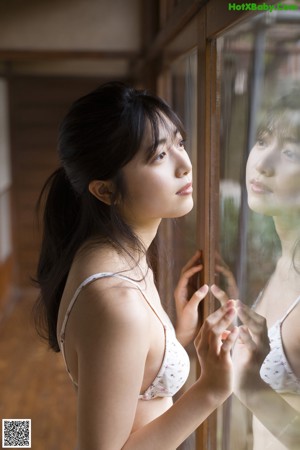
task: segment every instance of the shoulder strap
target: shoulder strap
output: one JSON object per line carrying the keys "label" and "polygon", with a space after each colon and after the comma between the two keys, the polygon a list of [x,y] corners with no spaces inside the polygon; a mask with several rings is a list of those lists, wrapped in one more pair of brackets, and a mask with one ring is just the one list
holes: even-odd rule
{"label": "shoulder strap", "polygon": [[[118,275],[119,278],[125,278],[127,281],[127,278],[120,274],[110,273],[112,272],[100,272],[102,273],[97,273],[90,276],[83,281],[76,290],[68,306],[64,319],[61,329],[60,336],[62,336],[65,331],[65,329],[69,316],[74,305],[82,289],[86,286],[92,283],[92,282],[101,278],[111,277],[115,276],[116,277]],[[128,278],[128,280],[139,287],[136,282]]]}
{"label": "shoulder strap", "polygon": [[294,302],[293,302],[284,315],[280,320],[280,323],[282,323],[291,312],[297,305],[300,301],[300,296],[298,296]]}
{"label": "shoulder strap", "polygon": [[71,300],[67,309],[61,329],[60,334],[60,338],[64,334],[67,322],[72,309],[82,289],[86,286],[92,283],[92,282],[101,278],[113,277],[122,279],[129,282],[133,284],[138,288],[145,300],[149,306],[153,311],[163,325],[165,326],[165,322],[163,321],[158,313],[154,307],[149,301],[140,286],[137,282],[128,277],[118,273],[108,272],[103,272],[101,273],[97,273],[92,275],[83,281],[79,286],[75,292]]}
{"label": "shoulder strap", "polygon": [[255,309],[259,303],[262,297],[263,291],[262,289],[258,295],[256,299],[251,307],[251,309],[255,310]]}

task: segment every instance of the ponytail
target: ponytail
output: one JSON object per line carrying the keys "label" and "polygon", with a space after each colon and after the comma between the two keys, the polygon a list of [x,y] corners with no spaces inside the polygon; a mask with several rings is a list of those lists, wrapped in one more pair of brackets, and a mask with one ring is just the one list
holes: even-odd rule
{"label": "ponytail", "polygon": [[[69,181],[63,168],[59,168],[49,177],[44,186],[40,195],[37,205],[38,212],[45,196],[46,198],[43,220],[43,238],[37,270],[37,275],[36,280],[40,288],[40,297],[35,309],[35,317],[37,319],[37,327],[40,335],[48,338],[51,349],[59,351],[56,333],[57,318],[60,301],[64,288],[68,273],[78,245],[77,236],[76,232],[80,218],[80,198],[73,189]],[[48,332],[46,337],[43,332],[45,328]]]}
{"label": "ponytail", "polygon": [[[147,252],[142,243],[121,215],[119,206],[126,196],[126,186],[122,174],[122,168],[139,152],[149,123],[152,131],[152,144],[148,151],[148,158],[154,154],[159,143],[159,125],[167,117],[184,136],[184,130],[179,119],[164,101],[143,91],[136,90],[121,83],[115,82],[104,85],[74,102],[59,127],[58,154],[62,166],[46,181],[38,202],[38,209],[45,200],[43,239],[37,271],[36,281],[40,288],[40,296],[35,308],[35,320],[38,332],[48,340],[51,348],[58,352],[59,348],[56,331],[59,306],[69,272],[76,253],[84,243],[91,245],[108,244],[131,257],[134,264],[138,262],[128,249],[135,249],[141,256]],[[88,187],[92,180],[110,180],[114,185],[114,195],[109,206],[90,194]]]}

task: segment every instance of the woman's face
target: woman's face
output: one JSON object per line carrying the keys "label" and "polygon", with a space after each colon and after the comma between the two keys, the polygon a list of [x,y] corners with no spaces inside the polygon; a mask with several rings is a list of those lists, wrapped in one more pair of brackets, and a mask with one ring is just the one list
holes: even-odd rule
{"label": "woman's face", "polygon": [[129,223],[134,224],[139,223],[144,224],[149,221],[165,218],[173,218],[182,216],[188,213],[193,207],[192,188],[192,166],[188,155],[185,150],[181,134],[169,120],[165,118],[165,125],[162,121],[159,126],[159,145],[154,154],[148,161],[149,153],[153,140],[150,123],[148,124],[140,150],[130,162],[122,169],[122,173],[126,188],[126,195],[122,202],[121,213]]}
{"label": "woman's face", "polygon": [[300,143],[295,138],[287,136],[281,136],[276,133],[272,134],[265,130],[261,135],[251,151],[247,162],[246,175],[246,183],[248,195],[248,203],[250,208],[259,213],[271,216],[295,215],[300,216]]}

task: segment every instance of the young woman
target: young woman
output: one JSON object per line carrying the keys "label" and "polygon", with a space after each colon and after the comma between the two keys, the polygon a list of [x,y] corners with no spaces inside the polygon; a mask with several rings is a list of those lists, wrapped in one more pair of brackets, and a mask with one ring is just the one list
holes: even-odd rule
{"label": "young woman", "polygon": [[[179,119],[164,101],[143,91],[136,90],[119,83],[111,83],[102,86],[74,103],[61,125],[59,140],[60,167],[47,182],[48,193],[44,212],[44,234],[37,276],[41,291],[39,309],[46,319],[49,343],[53,350],[61,352],[78,397],[78,450],[140,450],[175,449],[198,427],[205,418],[232,393],[232,364],[230,351],[238,333],[237,329],[224,333],[236,313],[230,300],[206,320],[198,334],[198,304],[208,293],[208,286],[203,286],[188,299],[189,278],[201,270],[199,251],[184,268],[175,293],[177,316],[176,334],[161,304],[150,263],[150,254],[161,218],[181,217],[192,209],[192,166],[184,147],[184,131]],[[171,398],[183,385],[189,373],[189,359],[183,347],[194,339],[201,367],[201,377],[174,405]]]}
{"label": "young woman", "polygon": [[[247,327],[241,329],[240,337],[234,350],[235,384],[235,392],[254,414],[253,422],[254,450],[268,449],[275,450],[300,449],[300,262],[300,92],[296,90],[276,104],[259,129],[257,142],[251,151],[248,159],[246,171],[246,181],[249,207],[257,213],[273,217],[275,228],[281,244],[281,254],[271,277],[251,310],[240,303],[239,316]],[[226,294],[213,285],[212,290],[215,296],[223,302],[227,300]]]}

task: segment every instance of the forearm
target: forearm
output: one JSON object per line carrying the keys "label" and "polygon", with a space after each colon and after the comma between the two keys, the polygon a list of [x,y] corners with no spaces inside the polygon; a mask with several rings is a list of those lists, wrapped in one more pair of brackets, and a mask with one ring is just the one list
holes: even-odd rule
{"label": "forearm", "polygon": [[255,377],[253,376],[250,383],[245,387],[234,392],[240,400],[256,417],[281,443],[291,450],[295,450],[299,448],[300,436],[300,414],[292,407],[277,393],[259,377]]}
{"label": "forearm", "polygon": [[122,449],[123,450],[156,450],[159,448],[166,450],[174,450],[220,405],[225,401],[226,397],[219,397],[206,387],[200,380],[195,384],[185,393],[180,398],[169,410],[147,425],[132,434]]}
{"label": "forearm", "polygon": [[193,341],[195,337],[196,333],[191,334],[191,333],[186,332],[183,330],[182,330],[177,326],[176,325],[175,331],[176,337],[177,339],[184,348],[187,348]]}

